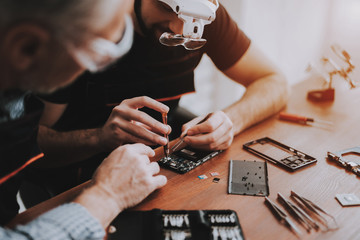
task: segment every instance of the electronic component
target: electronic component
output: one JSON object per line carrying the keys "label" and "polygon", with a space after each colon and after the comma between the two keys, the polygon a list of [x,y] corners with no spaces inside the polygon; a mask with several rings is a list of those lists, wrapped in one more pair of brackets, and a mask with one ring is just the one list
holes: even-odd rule
{"label": "electronic component", "polygon": [[216,183],[218,183],[220,180],[220,178],[213,178],[213,182]]}
{"label": "electronic component", "polygon": [[337,193],[336,198],[342,206],[356,206],[360,205],[360,199],[354,194],[338,194]]}
{"label": "electronic component", "polygon": [[333,153],[329,152],[328,151],[327,156],[329,160],[337,162],[339,165],[352,172],[358,176],[360,176],[360,164],[348,160],[343,156],[352,154],[360,156],[360,147],[355,147],[353,148],[347,149],[340,151],[335,152]]}
{"label": "electronic component", "polygon": [[231,194],[249,195],[258,196],[268,196],[269,194],[268,178],[267,173],[267,163],[265,162],[231,160],[229,167],[229,174],[228,193]]}
{"label": "electronic component", "polygon": [[244,144],[243,147],[246,150],[262,158],[267,160],[288,170],[293,171],[297,170],[301,168],[317,162],[315,158],[293,148],[281,143],[274,140],[268,137],[263,137],[265,138],[258,139]]}
{"label": "electronic component", "polygon": [[159,160],[158,162],[160,166],[164,167],[177,172],[180,173],[185,173],[191,170],[212,158],[219,154],[222,151],[206,151],[194,149],[190,147],[186,147],[169,155],[169,157],[165,157]]}

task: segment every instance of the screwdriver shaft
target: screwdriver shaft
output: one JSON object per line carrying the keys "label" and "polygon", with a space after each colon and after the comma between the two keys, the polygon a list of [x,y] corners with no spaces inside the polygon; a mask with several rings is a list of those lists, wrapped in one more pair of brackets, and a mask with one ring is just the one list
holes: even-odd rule
{"label": "screwdriver shaft", "polygon": [[[164,153],[166,158],[170,157],[169,156],[169,137],[167,133],[163,135],[165,136],[163,137],[167,138],[167,143],[168,144],[164,145]],[[167,113],[162,113],[162,119],[164,124],[167,125],[167,119],[168,121]]]}

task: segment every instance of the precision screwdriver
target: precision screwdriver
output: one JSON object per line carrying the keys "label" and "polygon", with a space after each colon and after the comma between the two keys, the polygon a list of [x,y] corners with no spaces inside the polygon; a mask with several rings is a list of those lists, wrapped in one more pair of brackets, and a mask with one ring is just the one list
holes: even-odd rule
{"label": "precision screwdriver", "polygon": [[279,117],[279,119],[289,121],[296,122],[302,124],[307,124],[312,125],[313,123],[317,123],[322,124],[328,126],[332,126],[333,124],[332,122],[316,119],[316,120],[313,118],[288,113],[284,112],[280,112]]}
{"label": "precision screwdriver", "polygon": [[[169,137],[167,133],[163,135],[165,136],[163,137],[167,138],[167,143],[168,144],[164,145],[164,149],[165,157],[168,158],[169,156],[170,151],[169,150]],[[168,117],[167,118],[167,113],[162,113],[162,119],[164,124],[167,125]]]}

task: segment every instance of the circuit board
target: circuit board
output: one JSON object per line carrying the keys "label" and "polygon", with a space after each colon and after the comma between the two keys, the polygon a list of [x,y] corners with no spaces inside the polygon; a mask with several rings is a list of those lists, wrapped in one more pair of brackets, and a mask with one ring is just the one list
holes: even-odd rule
{"label": "circuit board", "polygon": [[159,165],[163,167],[174,171],[182,174],[188,172],[198,166],[219,154],[222,151],[207,151],[199,150],[188,147],[186,147],[169,155],[169,157],[165,157],[161,159],[158,161]]}

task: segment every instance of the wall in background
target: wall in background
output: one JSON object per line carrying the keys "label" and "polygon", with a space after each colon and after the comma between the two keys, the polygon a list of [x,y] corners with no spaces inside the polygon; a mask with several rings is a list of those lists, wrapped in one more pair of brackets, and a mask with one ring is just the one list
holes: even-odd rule
{"label": "wall in background", "polygon": [[[338,43],[350,53],[355,64],[360,68],[360,32],[360,0],[304,0],[300,1],[294,0],[220,0],[240,27],[263,52],[281,68],[291,85],[305,78],[309,74],[304,71],[310,62],[316,62],[323,56],[329,55],[329,48],[331,44]],[[196,87],[197,93],[183,97],[180,104],[196,114],[201,114],[223,108],[240,98],[244,90],[242,87],[228,79],[216,69],[209,58],[205,57],[196,71]],[[353,77],[360,78],[358,68]]]}
{"label": "wall in background", "polygon": [[[334,43],[338,43],[341,47],[349,53],[355,66],[356,66],[355,70],[350,74],[351,78],[360,83],[360,0],[333,0],[333,5],[331,9],[331,17],[329,21],[329,25],[326,38],[323,45],[324,46],[323,51],[323,56],[331,56],[332,53],[329,53],[329,46]],[[344,85],[344,82],[338,79],[334,79],[338,82],[342,82]]]}

